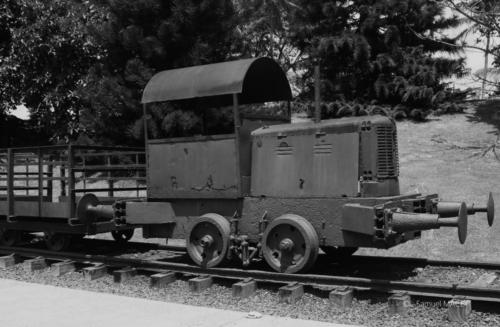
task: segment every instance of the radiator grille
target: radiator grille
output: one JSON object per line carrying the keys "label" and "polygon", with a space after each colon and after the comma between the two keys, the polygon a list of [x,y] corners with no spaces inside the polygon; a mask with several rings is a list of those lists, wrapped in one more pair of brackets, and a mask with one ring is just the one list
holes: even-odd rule
{"label": "radiator grille", "polygon": [[397,145],[397,136],[395,128],[391,126],[377,126],[376,130],[378,147],[377,152],[377,174],[379,178],[387,178],[399,176],[398,146]]}

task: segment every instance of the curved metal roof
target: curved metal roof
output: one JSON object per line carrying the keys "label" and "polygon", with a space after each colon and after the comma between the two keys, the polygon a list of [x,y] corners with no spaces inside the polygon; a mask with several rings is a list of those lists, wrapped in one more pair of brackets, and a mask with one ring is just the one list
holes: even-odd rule
{"label": "curved metal roof", "polygon": [[266,102],[270,101],[291,100],[292,96],[289,84],[285,74],[279,65],[273,60],[269,58],[254,58],[248,59],[168,70],[160,72],[153,76],[144,89],[141,103],[160,102],[195,98],[216,97],[215,101],[220,105],[228,105],[232,103],[232,94],[238,94],[239,103],[245,104]]}

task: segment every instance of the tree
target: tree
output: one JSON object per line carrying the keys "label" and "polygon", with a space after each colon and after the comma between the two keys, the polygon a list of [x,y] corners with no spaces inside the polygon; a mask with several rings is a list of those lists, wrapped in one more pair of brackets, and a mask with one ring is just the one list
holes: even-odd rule
{"label": "tree", "polygon": [[[94,35],[105,50],[106,56],[90,69],[84,84],[79,91],[86,105],[82,111],[80,125],[89,137],[100,143],[113,143],[130,144],[138,141],[143,135],[141,117],[142,113],[140,101],[143,88],[154,73],[163,70],[186,66],[223,61],[232,56],[234,45],[236,20],[232,2],[228,0],[173,0],[169,1],[151,0],[130,1],[126,0],[108,0],[101,3],[108,8],[110,15],[96,30]],[[152,136],[177,136],[186,132],[199,132],[202,127],[200,121],[203,114],[193,102],[177,105],[157,106],[153,108],[149,117]]]}
{"label": "tree", "polygon": [[[0,3],[0,75],[6,68],[4,62],[9,53],[12,42],[12,36],[11,29],[17,26],[17,18],[19,15],[19,7],[15,1],[7,1]],[[2,120],[5,119],[4,114],[9,108],[10,99],[8,95],[8,86],[4,83],[0,83],[0,116]]]}
{"label": "tree", "polygon": [[285,71],[292,71],[296,74],[297,68],[304,57],[302,51],[293,45],[290,38],[290,30],[291,14],[297,7],[294,1],[282,0],[240,0],[236,1],[239,18],[238,28],[241,34],[242,52],[244,56],[256,57],[263,56],[270,57],[279,62]]}
{"label": "tree", "polygon": [[[234,53],[236,17],[231,0],[172,0],[168,1],[154,0],[46,0],[7,0],[0,5],[0,92],[2,109],[9,110],[23,103],[30,110],[32,123],[39,129],[53,132],[53,142],[94,142],[104,144],[130,144],[136,142],[134,136],[141,136],[142,124],[135,123],[141,115],[140,99],[143,87],[154,73],[166,69],[226,60]],[[168,106],[163,114],[151,115],[157,118],[150,126],[160,134],[168,134],[165,128],[176,125],[172,130],[181,133],[184,128],[198,130],[201,124],[191,124],[189,117],[199,121],[202,111],[184,104],[176,107]]]}
{"label": "tree", "polygon": [[99,11],[87,1],[52,0],[48,1],[34,0],[3,2],[4,10],[2,16],[7,16],[7,28],[9,32],[3,43],[3,59],[0,65],[0,85],[2,85],[2,105],[4,110],[13,109],[16,105],[24,104],[30,111],[32,124],[40,130],[52,131],[54,141],[62,141],[77,132],[77,115],[81,102],[76,93],[77,88],[82,85],[82,77],[93,63],[100,59],[101,50],[94,40],[87,32],[88,28],[101,19]]}
{"label": "tree", "polygon": [[492,39],[500,36],[500,3],[495,0],[473,1],[468,0],[462,1],[455,1],[445,0],[446,5],[464,17],[468,26],[461,34],[461,36],[467,36],[468,34],[475,33],[480,34],[474,44],[469,44],[465,41],[461,42],[463,47],[472,48],[484,52],[484,65],[482,70],[475,75],[482,81],[481,94],[481,98],[484,98],[485,92],[485,88],[487,84],[498,84],[496,80],[489,79],[488,75],[496,76],[497,72],[489,70],[489,56],[492,55],[497,58],[494,62],[498,59],[498,55],[500,52],[500,46],[492,46]]}
{"label": "tree", "polygon": [[[298,48],[306,51],[311,59],[318,61],[321,66],[322,82],[322,92],[325,99],[360,100],[366,102],[386,103],[404,109],[404,115],[412,113],[418,116],[422,113],[411,109],[431,107],[445,98],[445,85],[440,81],[443,77],[463,73],[463,60],[445,59],[432,55],[439,51],[450,52],[458,52],[461,48],[455,44],[456,40],[439,35],[440,30],[459,25],[458,17],[445,18],[443,14],[444,6],[433,1],[425,0],[395,0],[311,1],[299,0],[298,4],[301,9],[295,10],[293,27],[294,43]],[[305,83],[309,86],[304,95],[311,97],[311,74],[307,74]],[[312,64],[308,64],[304,67],[310,72]]]}

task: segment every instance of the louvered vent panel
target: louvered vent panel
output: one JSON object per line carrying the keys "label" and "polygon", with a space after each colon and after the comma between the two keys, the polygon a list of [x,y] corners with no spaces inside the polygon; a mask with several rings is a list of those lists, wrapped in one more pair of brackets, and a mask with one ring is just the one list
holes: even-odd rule
{"label": "louvered vent panel", "polygon": [[397,147],[397,137],[396,130],[391,126],[377,126],[376,132],[377,134],[378,149],[377,154],[377,174],[379,178],[385,178],[394,177],[399,175],[399,167]]}

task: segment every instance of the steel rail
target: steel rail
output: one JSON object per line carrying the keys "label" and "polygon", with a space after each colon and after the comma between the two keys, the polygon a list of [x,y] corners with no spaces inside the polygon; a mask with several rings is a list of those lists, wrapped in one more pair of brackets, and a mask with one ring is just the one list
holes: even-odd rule
{"label": "steel rail", "polygon": [[[422,258],[409,257],[366,255],[354,255],[345,261],[349,263],[364,264],[397,264],[421,266],[435,266],[458,267],[463,267],[490,270],[500,270],[500,262],[487,262],[455,260],[441,260]],[[186,247],[181,245],[166,245],[154,243],[134,242],[127,242],[128,246],[144,247],[151,246],[152,249],[164,250],[180,252],[187,252]],[[100,240],[108,242],[115,242],[112,240]]]}
{"label": "steel rail", "polygon": [[[500,271],[500,262],[487,262],[455,260],[440,260],[423,258],[391,256],[363,255],[354,255],[344,262],[367,265],[372,264],[390,264],[395,265],[399,264],[403,265],[428,266],[464,267],[491,270],[496,270]],[[178,252],[187,252],[186,247],[182,245],[167,245],[155,243],[136,242],[130,241],[125,244],[126,246],[131,248],[135,247],[142,248],[146,248],[150,247],[151,250],[162,250]],[[92,239],[92,241],[97,241],[105,243],[114,243],[117,241],[102,239]]]}
{"label": "steel rail", "polygon": [[466,285],[450,284],[435,284],[416,282],[396,281],[377,279],[307,274],[289,274],[264,271],[236,269],[232,268],[213,268],[209,269],[182,263],[178,263],[139,259],[121,258],[102,255],[95,255],[65,252],[55,252],[39,249],[32,249],[13,247],[0,247],[0,253],[10,254],[14,253],[22,257],[33,257],[42,256],[50,260],[72,260],[76,262],[94,262],[112,266],[128,266],[140,269],[166,270],[180,273],[202,275],[209,275],[216,278],[231,279],[235,280],[248,278],[252,278],[259,282],[266,282],[282,284],[297,283],[313,286],[331,287],[338,286],[349,286],[359,290],[383,292],[383,293],[404,292],[410,295],[426,297],[444,298],[463,297],[476,301],[495,303],[500,303],[500,288],[474,287]]}
{"label": "steel rail", "polygon": [[500,270],[500,262],[482,262],[454,260],[439,260],[423,258],[403,257],[380,256],[360,255],[352,255],[352,261],[359,261],[364,264],[375,263],[407,264],[409,265],[411,264],[421,266],[435,266],[458,267],[462,267],[475,268],[489,270]]}

